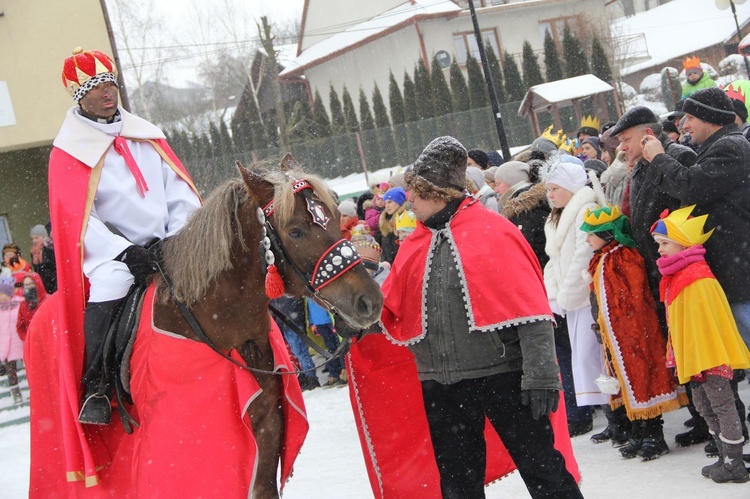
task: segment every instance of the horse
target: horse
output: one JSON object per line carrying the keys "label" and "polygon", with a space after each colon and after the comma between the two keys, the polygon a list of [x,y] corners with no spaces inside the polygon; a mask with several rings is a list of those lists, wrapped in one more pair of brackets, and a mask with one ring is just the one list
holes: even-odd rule
{"label": "horse", "polygon": [[[356,329],[366,327],[378,320],[382,306],[381,291],[340,233],[338,211],[331,192],[320,178],[304,173],[291,155],[284,156],[279,171],[251,170],[237,164],[241,177],[219,186],[193,215],[180,232],[162,243],[164,278],[157,275],[146,294],[139,329],[132,350],[130,389],[135,403],[130,409],[140,426],[129,436],[115,423],[102,427],[76,424],[81,445],[101,467],[97,477],[85,477],[87,488],[83,487],[79,470],[71,470],[69,456],[82,450],[61,444],[70,425],[54,396],[59,376],[54,345],[62,333],[55,330],[54,304],[39,311],[29,333],[30,385],[46,395],[32,398],[30,497],[41,497],[90,495],[132,497],[148,494],[200,496],[206,480],[223,479],[203,491],[229,497],[278,498],[278,471],[281,463],[281,485],[287,479],[307,428],[300,388],[278,330],[268,314],[267,278],[276,271],[286,294],[300,297],[307,295],[328,307]],[[212,346],[208,347],[178,307],[179,301],[190,311]],[[177,379],[175,387],[163,388],[155,385],[163,378]],[[208,364],[222,374],[215,381],[209,378]],[[292,417],[298,422],[296,430],[284,426]],[[237,414],[218,414],[225,405]],[[251,427],[254,439],[245,439],[246,427]],[[196,385],[208,391],[197,394]]]}

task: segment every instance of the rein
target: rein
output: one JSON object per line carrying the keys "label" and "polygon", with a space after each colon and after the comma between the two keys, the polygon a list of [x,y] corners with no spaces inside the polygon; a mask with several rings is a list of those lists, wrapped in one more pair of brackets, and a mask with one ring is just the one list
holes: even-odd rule
{"label": "rein", "polygon": [[271,371],[255,368],[249,366],[238,362],[223,352],[208,338],[195,317],[184,302],[175,298],[172,283],[158,262],[155,262],[160,273],[169,290],[172,297],[186,321],[198,338],[223,358],[243,369],[258,374],[281,375],[303,374],[316,371],[319,368],[338,358],[343,357],[347,352],[351,341],[351,337],[345,337],[336,351],[332,354],[324,350],[278,310],[269,304],[269,310],[275,315],[288,327],[304,341],[307,345],[312,347],[326,359],[326,361],[312,368],[304,370],[297,370],[285,372]]}
{"label": "rein", "polygon": [[[271,247],[278,252],[304,284],[308,296],[316,299],[329,313],[338,315],[335,306],[321,296],[320,290],[354,267],[362,261],[353,245],[345,239],[338,240],[321,255],[311,274],[304,273],[289,255],[269,219],[274,211],[274,203],[272,199],[263,209],[257,207],[257,218],[262,227],[261,248],[267,250],[262,262],[268,265],[274,264],[273,255],[267,256]],[[268,308],[284,325],[300,337],[307,346],[312,348],[326,359],[323,363],[310,369],[284,372],[270,371],[255,368],[239,363],[216,347],[206,335],[195,317],[184,302],[176,299],[171,281],[157,261],[157,267],[182,315],[198,338],[217,353],[240,368],[256,373],[273,375],[300,374],[312,372],[336,359],[343,357],[348,350],[352,337],[345,337],[335,352],[331,354],[309,338],[306,333],[273,306],[269,304]],[[320,206],[316,204],[311,195],[314,187],[305,180],[294,180],[293,190],[295,194],[305,191],[304,194],[308,209],[315,223],[326,229],[330,219],[318,210]]]}

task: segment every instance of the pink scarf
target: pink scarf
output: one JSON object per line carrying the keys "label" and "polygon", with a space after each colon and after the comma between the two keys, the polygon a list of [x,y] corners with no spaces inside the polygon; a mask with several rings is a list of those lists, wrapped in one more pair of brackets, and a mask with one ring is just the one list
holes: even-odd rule
{"label": "pink scarf", "polygon": [[692,263],[704,261],[704,256],[706,252],[705,248],[701,245],[694,245],[671,256],[663,256],[656,261],[661,274],[666,276],[671,275],[686,267]]}

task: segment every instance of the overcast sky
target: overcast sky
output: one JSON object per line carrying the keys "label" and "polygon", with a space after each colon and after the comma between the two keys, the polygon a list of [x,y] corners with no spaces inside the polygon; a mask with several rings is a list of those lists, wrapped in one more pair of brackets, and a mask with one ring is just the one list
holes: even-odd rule
{"label": "overcast sky", "polygon": [[[197,67],[213,54],[226,49],[236,56],[243,52],[247,53],[257,40],[257,29],[256,24],[261,16],[266,16],[276,25],[287,25],[300,21],[305,0],[107,0],[110,17],[117,40],[119,54],[128,86],[135,88],[134,65],[142,67],[146,80],[155,78],[156,66],[163,68],[158,79],[162,82],[177,86],[184,86],[187,81],[197,81]],[[134,9],[132,13],[123,15],[123,23],[118,16],[118,7],[121,3],[125,5],[123,12],[128,8]],[[123,40],[123,34],[128,34],[127,44]],[[149,27],[139,28],[149,22]],[[130,51],[125,50],[126,45],[130,47]]]}

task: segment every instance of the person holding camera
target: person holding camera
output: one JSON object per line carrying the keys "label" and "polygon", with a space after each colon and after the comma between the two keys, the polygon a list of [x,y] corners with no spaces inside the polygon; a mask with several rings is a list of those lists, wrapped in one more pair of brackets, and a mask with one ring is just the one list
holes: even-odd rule
{"label": "person holding camera", "polygon": [[23,296],[22,282],[25,275],[32,270],[29,263],[24,259],[22,257],[20,249],[16,243],[10,243],[3,246],[2,253],[3,259],[0,266],[9,269],[16,282],[15,289],[15,296]]}

